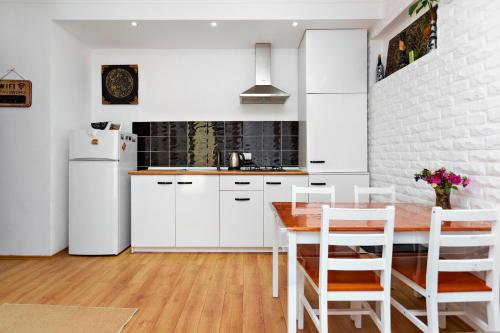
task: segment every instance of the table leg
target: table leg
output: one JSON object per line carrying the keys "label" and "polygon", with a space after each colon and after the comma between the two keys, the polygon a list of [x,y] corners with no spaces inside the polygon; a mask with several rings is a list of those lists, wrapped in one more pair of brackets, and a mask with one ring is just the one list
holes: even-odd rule
{"label": "table leg", "polygon": [[296,332],[297,308],[297,255],[296,232],[289,232],[288,235],[289,240],[288,249],[288,301],[288,333]]}
{"label": "table leg", "polygon": [[273,249],[273,297],[278,297],[279,291],[278,276],[279,268],[279,248],[280,232],[280,228],[278,219],[275,215],[275,227]]}

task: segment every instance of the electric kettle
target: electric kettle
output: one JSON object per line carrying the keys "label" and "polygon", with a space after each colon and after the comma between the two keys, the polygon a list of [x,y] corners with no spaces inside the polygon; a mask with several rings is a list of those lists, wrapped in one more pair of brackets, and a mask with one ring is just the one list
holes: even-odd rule
{"label": "electric kettle", "polygon": [[228,164],[228,169],[231,170],[239,170],[243,161],[245,160],[244,155],[241,153],[233,152],[229,155]]}

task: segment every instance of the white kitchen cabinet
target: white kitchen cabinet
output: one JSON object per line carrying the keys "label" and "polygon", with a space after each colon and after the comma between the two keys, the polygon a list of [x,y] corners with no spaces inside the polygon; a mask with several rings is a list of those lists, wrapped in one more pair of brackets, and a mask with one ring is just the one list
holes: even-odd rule
{"label": "white kitchen cabinet", "polygon": [[190,176],[186,175],[176,176],[176,247],[219,247],[219,176],[210,176],[198,175]]}
{"label": "white kitchen cabinet", "polygon": [[[308,186],[308,176],[273,176],[264,176],[264,246],[269,247],[273,246],[276,228],[275,224],[273,208],[271,206],[272,202],[288,202],[292,200],[292,185],[304,187]],[[307,202],[307,194],[300,194],[296,200]]]}
{"label": "white kitchen cabinet", "polygon": [[367,94],[307,94],[307,102],[307,168],[309,172],[367,172]]}
{"label": "white kitchen cabinet", "polygon": [[133,248],[138,247],[175,247],[175,176],[133,176],[131,180],[131,244]]}
{"label": "white kitchen cabinet", "polygon": [[305,74],[305,85],[306,93],[324,94],[337,93],[367,93],[367,31],[364,29],[348,29],[346,30],[307,30],[304,35],[299,48],[299,52],[302,58],[299,62],[299,67],[304,66]]}
{"label": "white kitchen cabinet", "polygon": [[309,172],[326,173],[348,172],[353,173],[367,172],[367,31],[363,29],[348,29],[344,30],[307,30],[299,46],[298,58],[298,117],[300,122],[299,141],[299,165],[307,168]]}
{"label": "white kitchen cabinet", "polygon": [[[309,174],[309,185],[312,187],[318,187],[335,186],[336,196],[336,202],[354,202],[354,185],[369,187],[369,175],[366,173],[360,173],[358,174]],[[309,194],[309,202],[329,202],[330,200],[329,195]]]}
{"label": "white kitchen cabinet", "polygon": [[229,190],[230,191],[255,191],[253,190],[262,191],[263,189],[263,175],[225,175],[220,177],[220,190],[223,191]]}
{"label": "white kitchen cabinet", "polygon": [[220,191],[220,243],[221,247],[263,247],[263,191]]}

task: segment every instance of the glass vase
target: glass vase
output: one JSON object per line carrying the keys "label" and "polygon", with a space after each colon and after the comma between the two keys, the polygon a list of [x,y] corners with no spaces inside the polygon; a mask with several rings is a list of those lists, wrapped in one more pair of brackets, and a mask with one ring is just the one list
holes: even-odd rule
{"label": "glass vase", "polygon": [[450,197],[451,191],[446,192],[446,191],[435,190],[436,196],[436,198],[435,205],[444,209],[451,209]]}

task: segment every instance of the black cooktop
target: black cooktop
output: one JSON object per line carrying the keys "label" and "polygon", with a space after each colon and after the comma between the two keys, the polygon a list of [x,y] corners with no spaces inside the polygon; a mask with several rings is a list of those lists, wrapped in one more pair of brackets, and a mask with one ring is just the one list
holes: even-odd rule
{"label": "black cooktop", "polygon": [[281,166],[263,166],[255,165],[251,165],[249,166],[245,166],[241,167],[240,171],[249,172],[259,172],[266,171],[281,172],[285,172],[286,170]]}

